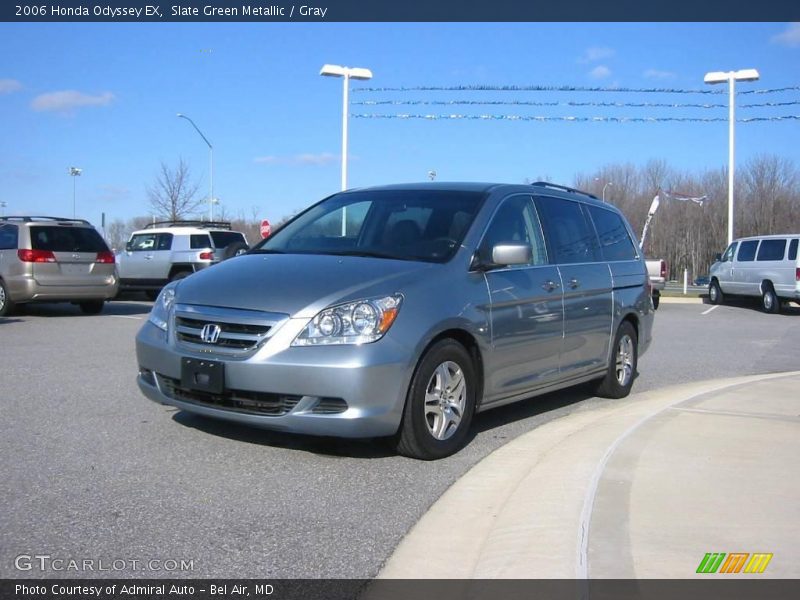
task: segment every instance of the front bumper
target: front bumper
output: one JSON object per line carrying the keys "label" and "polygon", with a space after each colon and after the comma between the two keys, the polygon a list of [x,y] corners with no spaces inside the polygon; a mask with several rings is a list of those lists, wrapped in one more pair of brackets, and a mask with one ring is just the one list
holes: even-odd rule
{"label": "front bumper", "polygon": [[[185,350],[167,338],[167,334],[148,322],[143,326],[136,339],[137,356],[140,370],[137,382],[144,395],[155,402],[170,405],[189,412],[272,430],[318,435],[353,438],[389,436],[395,434],[401,422],[405,398],[413,368],[408,351],[386,338],[375,343],[356,346],[291,347],[286,341],[290,336],[273,336],[253,355],[245,359]],[[180,385],[182,357],[216,360],[225,364],[225,393],[215,396],[185,389]]]}

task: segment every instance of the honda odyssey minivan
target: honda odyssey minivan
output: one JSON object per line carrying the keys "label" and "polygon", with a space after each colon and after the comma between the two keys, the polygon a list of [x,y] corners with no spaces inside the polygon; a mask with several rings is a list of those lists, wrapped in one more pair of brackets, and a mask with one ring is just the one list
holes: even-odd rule
{"label": "honda odyssey minivan", "polygon": [[643,257],[621,212],[588,194],[547,183],[527,185],[426,183],[353,190],[335,194],[308,208],[244,255],[165,286],[136,339],[139,389],[150,399],[194,413],[279,431],[346,437],[391,437],[399,453],[423,460],[451,455],[464,445],[474,413],[584,382],[593,382],[599,395],[615,398],[627,396],[634,382],[638,358],[650,345],[653,314]]}

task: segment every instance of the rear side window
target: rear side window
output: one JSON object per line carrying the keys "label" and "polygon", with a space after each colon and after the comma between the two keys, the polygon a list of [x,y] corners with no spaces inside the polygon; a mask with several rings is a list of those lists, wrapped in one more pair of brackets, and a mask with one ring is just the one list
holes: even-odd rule
{"label": "rear side window", "polygon": [[108,248],[101,236],[94,229],[83,227],[31,226],[30,231],[32,249],[56,252],[89,252],[93,253],[106,252]]}
{"label": "rear side window", "polygon": [[548,197],[537,197],[536,202],[545,224],[545,236],[548,240],[553,262],[561,264],[593,262],[597,260],[597,237],[590,224],[586,219],[579,203],[558,198]]}
{"label": "rear side window", "polygon": [[2,224],[0,227],[0,250],[17,249],[18,241],[18,229],[16,225],[8,224]]}
{"label": "rear side window", "polygon": [[742,242],[737,257],[738,261],[748,262],[754,260],[756,253],[756,249],[758,245],[758,240],[748,241]]}
{"label": "rear side window", "polygon": [[206,234],[195,234],[190,236],[190,249],[203,249],[212,247],[210,237]]}
{"label": "rear side window", "polygon": [[224,248],[233,243],[240,242],[245,242],[244,236],[240,232],[222,231],[212,231],[210,234],[215,248]]}
{"label": "rear side window", "polygon": [[797,256],[798,244],[798,239],[793,239],[790,243],[789,247],[788,260],[796,260]]}
{"label": "rear side window", "polygon": [[621,216],[614,212],[590,205],[589,211],[599,237],[600,245],[604,260],[611,261],[633,260],[637,258],[638,253]]}
{"label": "rear side window", "polygon": [[762,240],[758,250],[757,259],[759,261],[770,261],[783,260],[786,247],[786,239],[770,239],[768,240]]}

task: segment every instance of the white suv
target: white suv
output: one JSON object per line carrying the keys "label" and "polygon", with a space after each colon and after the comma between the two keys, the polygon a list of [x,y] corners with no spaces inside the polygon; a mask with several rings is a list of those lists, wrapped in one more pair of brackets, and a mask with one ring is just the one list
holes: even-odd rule
{"label": "white suv", "polygon": [[166,283],[183,278],[197,271],[228,258],[242,254],[249,249],[244,234],[231,230],[231,224],[226,222],[183,221],[166,221],[149,224],[142,230],[133,232],[124,250],[116,255],[121,290],[143,290],[152,300]]}

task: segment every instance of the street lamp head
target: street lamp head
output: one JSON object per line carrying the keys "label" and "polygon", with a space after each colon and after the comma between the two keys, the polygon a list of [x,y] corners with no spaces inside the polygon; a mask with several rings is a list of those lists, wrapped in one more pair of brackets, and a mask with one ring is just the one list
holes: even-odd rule
{"label": "street lamp head", "polygon": [[705,75],[704,79],[704,83],[709,84],[713,84],[724,83],[729,80],[729,74],[725,72],[710,72]]}
{"label": "street lamp head", "polygon": [[74,176],[80,176],[82,173],[82,168],[70,167],[69,171],[69,175]]}
{"label": "street lamp head", "polygon": [[363,68],[350,68],[338,65],[325,64],[321,69],[319,74],[323,76],[340,77],[348,76],[348,78],[360,80],[367,80],[372,78],[372,73],[369,69]]}
{"label": "street lamp head", "polygon": [[744,69],[735,72],[734,77],[737,81],[754,81],[758,80],[760,76],[758,71],[755,69]]}
{"label": "street lamp head", "polygon": [[705,75],[704,80],[705,84],[712,84],[725,83],[732,80],[739,81],[755,81],[759,79],[760,75],[756,69],[743,69],[743,70],[724,72],[710,72]]}

